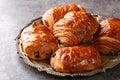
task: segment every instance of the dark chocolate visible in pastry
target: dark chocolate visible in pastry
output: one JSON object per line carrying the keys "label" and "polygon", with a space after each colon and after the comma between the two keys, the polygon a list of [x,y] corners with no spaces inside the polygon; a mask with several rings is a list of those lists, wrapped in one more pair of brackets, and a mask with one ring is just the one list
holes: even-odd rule
{"label": "dark chocolate visible in pastry", "polygon": [[45,26],[41,26],[43,25],[39,26],[30,26],[24,29],[21,34],[20,40],[22,44],[23,51],[25,54],[27,56],[32,59],[36,60],[40,60],[48,58],[51,56],[52,52],[54,52],[58,49],[58,45],[54,36],[52,32]]}

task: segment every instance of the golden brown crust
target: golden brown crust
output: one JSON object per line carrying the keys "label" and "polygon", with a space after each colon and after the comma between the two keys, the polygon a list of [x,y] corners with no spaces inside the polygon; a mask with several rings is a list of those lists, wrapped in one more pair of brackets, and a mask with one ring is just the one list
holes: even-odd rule
{"label": "golden brown crust", "polygon": [[21,38],[20,38],[22,45],[24,53],[30,58],[34,59],[35,60],[39,60],[49,58],[52,52],[55,52],[58,48],[57,43],[54,36],[46,26],[30,26],[26,28],[25,28],[21,34]]}
{"label": "golden brown crust", "polygon": [[75,5],[77,4],[69,4],[67,5],[62,6],[58,7],[57,7],[47,10],[44,14],[42,18],[44,24],[48,26],[49,26],[50,30],[52,30],[54,24],[59,20],[64,17],[64,16],[67,12],[74,11],[86,11],[80,6]]}
{"label": "golden brown crust", "polygon": [[115,53],[120,52],[120,19],[114,18],[111,18],[107,19],[101,22],[101,30],[97,35],[96,39],[94,40],[94,44],[97,49],[103,54],[109,54],[110,52]]}
{"label": "golden brown crust", "polygon": [[55,53],[56,54],[53,54],[50,60],[50,64],[52,68],[56,71],[61,72],[85,72],[93,70],[100,67],[101,63],[101,58],[98,51],[93,47],[89,46],[75,46],[73,47],[66,47],[58,49]]}
{"label": "golden brown crust", "polygon": [[71,11],[73,12],[68,12],[64,17],[64,18],[59,20],[59,21],[54,24],[53,31],[56,38],[57,36],[57,38],[60,42],[62,45],[67,46],[72,46],[80,44],[86,42],[91,39],[91,38],[95,33],[99,27],[99,23],[89,14],[85,12],[75,11]]}

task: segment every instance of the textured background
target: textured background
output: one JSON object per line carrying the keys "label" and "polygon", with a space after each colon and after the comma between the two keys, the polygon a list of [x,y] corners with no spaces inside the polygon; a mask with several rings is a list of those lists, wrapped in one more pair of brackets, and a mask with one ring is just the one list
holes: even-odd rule
{"label": "textured background", "polygon": [[39,72],[35,69],[25,64],[21,58],[20,59],[16,53],[15,38],[19,32],[20,29],[27,23],[33,19],[38,17],[42,15],[47,9],[57,6],[63,5],[67,3],[74,3],[82,5],[87,11],[93,13],[107,17],[115,17],[120,18],[120,0],[0,0],[0,50],[0,80],[69,80],[92,80],[120,80],[120,64],[115,67],[112,69],[108,70],[104,73],[100,73],[90,77],[74,77],[76,78],[67,77],[63,78],[55,76],[49,75],[47,73],[43,72]]}

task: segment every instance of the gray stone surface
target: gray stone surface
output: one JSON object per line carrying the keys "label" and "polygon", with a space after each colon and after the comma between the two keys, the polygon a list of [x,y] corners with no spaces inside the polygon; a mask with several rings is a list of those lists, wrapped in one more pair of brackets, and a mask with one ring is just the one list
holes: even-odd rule
{"label": "gray stone surface", "polygon": [[55,76],[50,75],[44,72],[39,72],[35,69],[25,64],[21,58],[16,54],[15,38],[19,32],[20,29],[27,23],[33,19],[38,17],[42,15],[47,9],[57,6],[63,5],[69,3],[73,3],[80,4],[85,7],[88,12],[94,13],[107,17],[115,17],[120,18],[120,0],[0,0],[0,50],[0,80],[69,80],[92,80],[120,80],[120,64],[115,67],[112,69],[108,70],[104,73],[100,73],[90,77],[74,77],[76,78],[67,77],[63,78]]}

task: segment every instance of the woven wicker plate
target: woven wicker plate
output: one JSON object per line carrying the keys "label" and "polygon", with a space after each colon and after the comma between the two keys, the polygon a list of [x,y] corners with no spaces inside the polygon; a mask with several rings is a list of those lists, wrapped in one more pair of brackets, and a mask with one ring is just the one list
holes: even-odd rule
{"label": "woven wicker plate", "polygon": [[[32,25],[40,25],[42,24],[41,17],[38,18],[33,20],[24,27],[23,28],[20,32],[16,40],[17,42],[16,46],[17,44],[17,50],[19,54],[20,57],[22,57],[25,63],[37,69],[39,70],[37,71],[44,71],[48,73],[49,74],[55,75],[58,76],[63,76],[61,77],[68,76],[74,77],[77,76],[91,76],[98,73],[103,72],[104,72],[108,69],[110,69],[119,64],[120,62],[120,55],[114,56],[116,55],[112,56],[114,55],[103,56],[102,54],[102,66],[98,69],[88,72],[84,73],[64,73],[56,72],[51,68],[49,64],[49,60],[45,60],[37,61],[29,59],[26,55],[25,57],[23,50],[22,51],[20,40],[19,40],[21,33],[23,30],[25,28]],[[106,18],[97,15],[93,15],[97,20],[99,22],[103,20],[104,19]]]}

